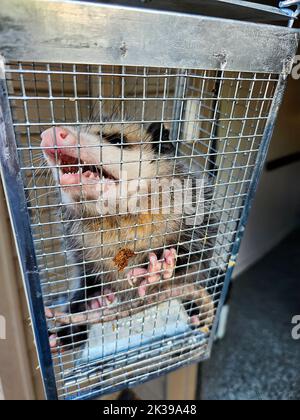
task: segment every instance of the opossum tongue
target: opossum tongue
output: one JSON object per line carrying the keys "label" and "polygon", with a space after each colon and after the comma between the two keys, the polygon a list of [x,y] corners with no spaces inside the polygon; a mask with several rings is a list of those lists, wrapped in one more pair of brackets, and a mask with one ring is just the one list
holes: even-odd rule
{"label": "opossum tongue", "polygon": [[78,173],[79,171],[79,160],[75,158],[65,155],[61,155],[60,160],[61,170],[64,174],[69,173]]}

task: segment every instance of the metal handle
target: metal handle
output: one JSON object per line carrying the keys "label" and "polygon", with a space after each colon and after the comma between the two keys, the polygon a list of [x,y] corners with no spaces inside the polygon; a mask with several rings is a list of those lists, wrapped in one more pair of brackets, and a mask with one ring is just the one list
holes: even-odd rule
{"label": "metal handle", "polygon": [[[289,21],[289,27],[293,27],[295,19],[300,15],[300,0],[284,0],[279,3],[279,7],[287,12],[291,17],[291,18]],[[292,7],[296,6],[296,10],[289,9]]]}

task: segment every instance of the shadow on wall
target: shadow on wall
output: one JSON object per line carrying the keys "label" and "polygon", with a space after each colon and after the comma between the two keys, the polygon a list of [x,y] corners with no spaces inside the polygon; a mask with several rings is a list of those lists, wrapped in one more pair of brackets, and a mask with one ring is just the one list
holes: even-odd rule
{"label": "shadow on wall", "polygon": [[[235,274],[236,276],[249,267],[262,257],[281,241],[300,221],[300,184],[298,180],[300,172],[300,162],[298,161],[282,166],[271,171],[265,171],[261,179],[255,201],[252,209],[243,241]],[[267,160],[272,161],[279,158],[300,152],[300,109],[299,105],[300,89],[300,80],[293,80],[292,77],[289,81],[287,91],[280,112],[271,144]]]}

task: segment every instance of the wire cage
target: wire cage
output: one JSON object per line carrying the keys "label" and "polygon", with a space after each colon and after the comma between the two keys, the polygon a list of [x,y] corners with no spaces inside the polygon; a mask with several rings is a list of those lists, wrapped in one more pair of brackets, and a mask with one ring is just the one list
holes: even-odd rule
{"label": "wire cage", "polygon": [[[80,60],[68,36],[79,38],[84,28],[75,27],[54,41],[50,29],[43,32],[52,42],[50,53],[43,38],[33,48],[25,36],[22,54],[20,45],[5,48],[1,71],[1,147],[2,175],[8,200],[30,307],[47,398],[72,399],[92,398],[143,382],[209,356],[221,309],[236,260],[249,209],[263,165],[290,64],[297,46],[297,32],[291,29],[255,25],[256,41],[248,43],[248,50],[255,52],[254,59],[246,61],[237,42],[225,53],[220,40],[212,64],[201,51],[197,63],[192,52],[169,51],[172,31],[164,33],[162,49],[166,56],[152,59],[150,45],[141,54],[129,55],[131,27],[125,24],[117,41],[118,57],[113,49],[115,43],[106,32],[97,34],[112,48],[94,56],[92,50],[85,53],[89,40],[79,42]],[[221,20],[83,4],[43,1],[45,8],[39,15],[40,19],[58,19],[58,23],[66,23],[65,16],[76,21],[77,13],[93,21],[91,6],[102,23],[108,20],[115,28],[120,21],[143,26],[143,21],[162,31],[162,19],[175,19],[171,28],[202,25],[203,33],[214,24],[227,34],[232,26],[247,40],[253,27]],[[35,29],[29,29],[30,15],[25,7],[20,25],[26,35]],[[14,17],[18,14],[11,5],[21,6],[17,0],[8,7]],[[61,60],[61,38],[68,45]],[[37,2],[30,2],[36,11],[40,11]],[[269,46],[262,57],[267,35]],[[57,49],[53,54],[53,41]]]}

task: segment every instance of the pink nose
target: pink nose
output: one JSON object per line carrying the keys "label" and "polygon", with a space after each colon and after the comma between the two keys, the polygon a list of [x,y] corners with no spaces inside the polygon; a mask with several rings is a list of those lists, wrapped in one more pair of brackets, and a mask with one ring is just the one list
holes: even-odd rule
{"label": "pink nose", "polygon": [[65,140],[68,136],[69,133],[64,129],[60,128],[57,128],[56,131],[56,136],[57,136],[63,140]]}
{"label": "pink nose", "polygon": [[60,127],[55,128],[55,129],[51,128],[46,130],[41,134],[42,142],[42,147],[51,147],[56,145],[57,146],[63,146],[65,145],[70,134],[66,129]]}

